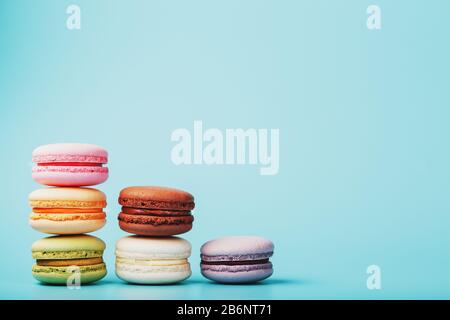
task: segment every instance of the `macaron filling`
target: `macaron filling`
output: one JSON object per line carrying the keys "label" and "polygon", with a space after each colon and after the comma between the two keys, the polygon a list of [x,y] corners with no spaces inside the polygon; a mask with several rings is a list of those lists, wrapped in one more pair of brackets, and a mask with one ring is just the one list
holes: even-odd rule
{"label": "macaron filling", "polygon": [[138,208],[123,206],[122,211],[117,218],[120,222],[133,224],[148,225],[156,226],[165,225],[186,225],[192,224],[194,218],[192,215],[190,210],[162,210],[158,209]]}
{"label": "macaron filling", "polygon": [[227,265],[231,266],[238,265],[250,265],[265,264],[269,263],[269,259],[264,259],[260,260],[243,260],[237,261],[239,260],[229,261],[206,261],[202,260],[201,263],[205,265]]}
{"label": "macaron filling", "polygon": [[166,216],[170,215],[175,216],[189,216],[191,215],[191,211],[187,210],[165,210],[151,209],[139,208],[125,207],[126,206],[122,207],[122,213],[136,215],[143,215],[162,216]]}
{"label": "macaron filling", "polygon": [[262,260],[269,259],[273,254],[272,250],[271,252],[261,253],[251,254],[229,255],[209,255],[201,254],[201,260],[207,262],[213,261],[214,262],[220,262],[239,261]]}
{"label": "macaron filling", "polygon": [[96,258],[76,259],[57,259],[53,260],[41,259],[37,259],[35,263],[39,266],[53,266],[57,267],[68,266],[82,266],[99,264],[103,263],[103,261],[102,257],[94,257]]}
{"label": "macaron filling", "polygon": [[124,207],[136,208],[149,209],[163,210],[178,211],[188,211],[193,210],[195,206],[194,202],[169,201],[144,199],[132,198],[122,197],[122,195],[119,199],[119,203]]}
{"label": "macaron filling", "polygon": [[37,163],[38,166],[91,166],[102,167],[103,165],[104,164],[100,163],[82,162],[45,162],[41,163]]}
{"label": "macaron filling", "polygon": [[178,225],[191,224],[195,218],[191,215],[181,216],[174,215],[176,216],[164,215],[138,215],[126,214],[122,212],[118,215],[118,220],[125,223],[138,224],[143,224],[156,226],[161,225]]}

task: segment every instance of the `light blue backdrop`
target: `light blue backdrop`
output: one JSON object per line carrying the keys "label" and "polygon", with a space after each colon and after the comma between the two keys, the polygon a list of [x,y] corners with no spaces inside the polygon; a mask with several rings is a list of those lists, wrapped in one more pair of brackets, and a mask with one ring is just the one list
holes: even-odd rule
{"label": "light blue backdrop", "polygon": [[[450,1],[416,1],[264,1],[258,0],[198,1],[34,1],[0,1],[0,110],[1,230],[0,298],[55,298],[98,299],[108,298],[163,299],[233,298],[268,299],[295,298],[450,298],[450,174],[449,23]],[[70,141],[94,143],[106,147],[110,154],[110,180],[98,187],[108,195],[108,226],[94,234],[107,242],[106,258],[109,270],[107,279],[77,291],[40,285],[31,277],[31,243],[44,236],[28,227],[28,194],[41,186],[31,180],[31,151],[41,144]],[[114,274],[114,242],[125,234],[117,226],[117,196],[122,187],[145,184],[173,186],[190,191],[196,198],[194,230],[182,236],[193,244],[193,276],[181,285],[152,287],[125,285]],[[260,176],[256,166],[174,166],[170,159],[170,132],[179,127],[192,128],[193,120],[202,120],[205,128],[280,128],[280,170],[277,176]],[[273,278],[257,286],[220,286],[203,279],[199,272],[199,246],[211,238],[232,234],[256,234],[272,239],[276,246]],[[65,10],[71,2],[80,5],[82,12],[81,31],[67,31]],[[374,2],[382,9],[382,30],[370,32],[366,27],[366,7]],[[366,268],[373,263],[382,269],[382,290],[366,289]]]}

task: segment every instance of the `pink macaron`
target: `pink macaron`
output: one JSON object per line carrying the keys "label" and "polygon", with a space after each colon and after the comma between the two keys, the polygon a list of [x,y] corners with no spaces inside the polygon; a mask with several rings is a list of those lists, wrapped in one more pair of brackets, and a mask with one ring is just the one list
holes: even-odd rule
{"label": "pink macaron", "polygon": [[40,146],[33,151],[32,155],[32,159],[35,165],[32,170],[32,176],[35,181],[41,184],[50,186],[69,187],[90,186],[102,183],[108,179],[108,168],[104,166],[108,161],[108,154],[106,150],[98,146],[90,144],[70,143],[59,143]]}

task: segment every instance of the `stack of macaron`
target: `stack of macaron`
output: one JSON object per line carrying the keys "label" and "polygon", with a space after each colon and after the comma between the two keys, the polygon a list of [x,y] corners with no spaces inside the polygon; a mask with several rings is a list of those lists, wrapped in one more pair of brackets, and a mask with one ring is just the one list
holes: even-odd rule
{"label": "stack of macaron", "polygon": [[106,222],[106,216],[104,212],[106,205],[106,197],[104,193],[96,189],[87,187],[102,183],[108,179],[108,168],[104,166],[108,163],[108,155],[106,149],[90,144],[64,143],[40,146],[33,151],[32,158],[35,165],[32,170],[32,176],[35,181],[47,187],[33,191],[29,196],[29,203],[32,209],[29,221],[30,226],[38,231],[49,234],[58,235],[36,241],[32,247],[32,256],[37,260],[32,270],[33,276],[41,282],[53,284],[65,284],[74,272],[79,272],[81,284],[97,281],[106,275],[106,267],[102,258],[105,245],[103,241],[95,237],[82,234],[95,231],[103,227]]}
{"label": "stack of macaron", "polygon": [[150,186],[124,188],[120,193],[118,201],[122,208],[121,212],[118,217],[120,229],[135,235],[125,237],[119,240],[116,245],[116,273],[118,277],[127,282],[141,284],[170,284],[185,280],[192,274],[188,260],[191,253],[191,244],[186,240],[174,236],[191,230],[194,219],[190,211],[195,207],[194,198],[190,193],[180,190],[171,188]]}
{"label": "stack of macaron", "polygon": [[[32,269],[33,276],[42,283],[71,285],[76,272],[80,284],[98,281],[106,275],[106,266],[103,260],[103,253],[106,246],[102,240],[86,234],[102,228],[106,222],[106,196],[102,191],[88,187],[105,182],[108,177],[108,154],[103,148],[89,144],[64,143],[41,146],[34,150],[32,158],[35,165],[32,170],[33,179],[46,187],[32,192],[29,196],[29,203],[32,209],[29,221],[30,226],[39,232],[55,235],[36,241],[32,246],[32,255],[36,262]],[[190,277],[191,269],[188,259],[191,254],[191,244],[177,235],[191,231],[194,218],[191,212],[195,208],[194,197],[189,193],[178,189],[152,186],[127,187],[121,191],[118,200],[122,208],[118,217],[120,229],[133,234],[119,239],[116,244],[116,273],[119,278],[129,283],[144,284],[170,284],[182,281]],[[263,280],[271,276],[273,271],[272,263],[268,260],[273,254],[274,246],[271,241],[261,237],[251,236],[231,236],[206,242],[201,248],[201,273],[205,278],[221,283],[250,283]]]}

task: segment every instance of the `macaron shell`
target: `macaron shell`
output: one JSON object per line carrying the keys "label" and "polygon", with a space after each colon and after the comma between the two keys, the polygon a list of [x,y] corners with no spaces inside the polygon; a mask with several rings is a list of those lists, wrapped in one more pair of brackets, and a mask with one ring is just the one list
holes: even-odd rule
{"label": "macaron shell", "polygon": [[108,154],[105,149],[93,144],[71,143],[58,143],[54,144],[51,144],[40,146],[33,151],[32,156],[33,162],[37,163],[58,162],[77,162],[100,163],[107,163],[108,158]]}
{"label": "macaron shell", "polygon": [[181,234],[187,232],[192,229],[193,216],[174,216],[160,217],[144,215],[130,215],[121,213],[119,216],[119,227],[125,231],[133,234],[147,236],[168,236]]}
{"label": "macaron shell", "polygon": [[129,187],[121,190],[119,197],[119,203],[123,206],[137,208],[142,208],[166,210],[192,210],[195,205],[193,196],[189,193],[178,189],[172,188],[152,186],[138,186],[134,187]]}
{"label": "macaron shell", "polygon": [[177,235],[185,233],[191,230],[192,226],[191,224],[181,225],[173,225],[157,226],[157,227],[150,225],[144,225],[119,221],[119,227],[123,230],[129,233],[139,235],[146,236],[163,237],[173,235]]}
{"label": "macaron shell", "polygon": [[29,224],[32,228],[40,232],[48,234],[69,235],[73,235],[93,232],[98,230],[102,228],[106,223],[106,219],[100,220],[77,220],[59,221],[55,221],[43,219],[36,220],[30,219]]}
{"label": "macaron shell", "polygon": [[104,167],[58,167],[50,166],[48,167],[34,167],[32,170],[32,178],[38,183],[44,185],[62,187],[91,186],[103,183],[108,179],[108,169]]}
{"label": "macaron shell", "polygon": [[[34,278],[44,283],[58,285],[67,285],[67,281],[73,274],[70,267],[57,267],[39,266],[35,264],[32,269],[32,274]],[[106,265],[102,262],[101,264],[88,266],[79,266],[80,274],[80,280],[81,284],[85,284],[94,282],[99,280],[103,278],[107,273]]]}
{"label": "macaron shell", "polygon": [[144,200],[171,201],[186,202],[193,202],[194,198],[191,194],[185,191],[179,189],[166,187],[154,186],[137,186],[133,187],[128,187],[121,190],[119,197],[128,198],[138,198]]}
{"label": "macaron shell", "polygon": [[30,193],[29,198],[29,203],[32,208],[102,208],[106,207],[106,197],[104,193],[94,188],[80,188],[66,187],[64,188],[44,188],[36,190]]}
{"label": "macaron shell", "polygon": [[177,283],[191,277],[191,272],[189,263],[185,263],[184,265],[174,266],[148,266],[125,263],[116,262],[116,275],[121,279],[129,283],[142,284],[152,284],[156,285]]}
{"label": "macaron shell", "polygon": [[84,258],[101,257],[106,247],[105,243],[100,239],[93,236],[85,235],[69,235],[65,236],[52,236],[35,241],[32,246],[32,256],[36,259],[71,259]]}
{"label": "macaron shell", "polygon": [[269,253],[271,255],[274,250],[274,245],[270,240],[256,236],[231,236],[220,238],[206,242],[201,248],[201,254],[206,256],[249,256]]}
{"label": "macaron shell", "polygon": [[221,283],[238,284],[252,283],[264,280],[271,276],[273,273],[273,269],[272,267],[264,269],[252,269],[254,265],[250,266],[231,266],[234,268],[229,268],[229,271],[224,269],[220,270],[205,269],[202,265],[201,271],[202,275],[208,279]]}
{"label": "macaron shell", "polygon": [[142,260],[140,259],[154,259],[152,260],[168,259],[172,260],[177,259],[187,259],[191,254],[191,244],[186,240],[179,237],[171,237],[151,238],[139,236],[127,236],[118,240],[116,244],[116,256],[122,258]]}

